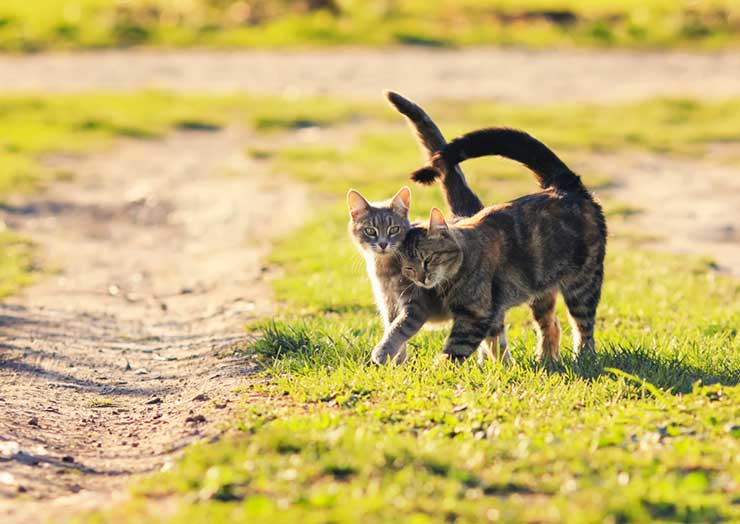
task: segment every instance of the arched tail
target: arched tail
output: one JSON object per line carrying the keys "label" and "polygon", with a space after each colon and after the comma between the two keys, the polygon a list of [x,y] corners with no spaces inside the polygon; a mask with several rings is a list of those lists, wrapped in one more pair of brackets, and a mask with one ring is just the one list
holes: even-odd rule
{"label": "arched tail", "polygon": [[553,188],[570,192],[582,192],[587,191],[580,179],[557,155],[541,142],[523,131],[506,128],[489,128],[474,131],[452,141],[431,158],[428,165],[412,173],[411,179],[424,183],[429,183],[439,176],[439,172],[457,164],[466,159],[492,155],[502,156],[522,163],[534,172],[541,188]]}

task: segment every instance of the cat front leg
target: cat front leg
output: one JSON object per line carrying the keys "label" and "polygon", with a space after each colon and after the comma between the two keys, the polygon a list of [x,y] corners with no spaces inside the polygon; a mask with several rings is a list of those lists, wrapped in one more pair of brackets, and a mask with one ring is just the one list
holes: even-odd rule
{"label": "cat front leg", "polygon": [[[476,350],[491,331],[493,323],[491,318],[456,317],[442,353],[444,358],[456,362],[460,362],[476,351]],[[502,330],[496,330],[490,335],[493,337],[498,337]]]}
{"label": "cat front leg", "polygon": [[427,315],[420,309],[416,308],[405,308],[386,328],[384,334],[381,340],[372,351],[371,358],[374,363],[381,365],[391,360],[400,365],[406,358],[406,342],[421,329],[427,319]]}

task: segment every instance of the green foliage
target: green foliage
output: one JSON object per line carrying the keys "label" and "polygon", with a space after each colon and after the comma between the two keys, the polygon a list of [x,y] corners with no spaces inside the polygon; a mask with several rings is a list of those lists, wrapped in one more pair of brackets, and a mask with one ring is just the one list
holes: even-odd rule
{"label": "green foliage", "polygon": [[23,286],[32,283],[40,271],[34,259],[35,247],[28,241],[9,231],[0,231],[0,299],[16,292]]}
{"label": "green foliage", "polygon": [[14,51],[35,51],[52,48],[84,48],[150,46],[284,47],[288,46],[393,45],[457,46],[490,44],[523,45],[535,47],[557,46],[708,47],[736,46],[740,39],[740,21],[735,0],[709,0],[701,2],[676,2],[669,0],[619,0],[606,3],[589,0],[447,0],[432,2],[421,0],[251,0],[196,0],[182,1],[160,0],[4,0],[0,5],[0,49]]}

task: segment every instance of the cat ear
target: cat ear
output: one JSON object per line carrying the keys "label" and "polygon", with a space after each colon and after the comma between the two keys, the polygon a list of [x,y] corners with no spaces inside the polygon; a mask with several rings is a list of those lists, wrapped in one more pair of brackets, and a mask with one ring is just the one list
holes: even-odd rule
{"label": "cat ear", "polygon": [[448,226],[441,211],[437,208],[432,208],[430,215],[429,227],[429,231],[430,235],[435,235],[448,230]]}
{"label": "cat ear", "polygon": [[355,219],[362,214],[368,211],[370,205],[366,199],[358,192],[352,189],[350,189],[347,194],[347,202],[351,218]]}
{"label": "cat ear", "polygon": [[404,186],[395,194],[391,201],[391,207],[399,214],[405,217],[407,216],[410,207],[411,193],[408,187]]}

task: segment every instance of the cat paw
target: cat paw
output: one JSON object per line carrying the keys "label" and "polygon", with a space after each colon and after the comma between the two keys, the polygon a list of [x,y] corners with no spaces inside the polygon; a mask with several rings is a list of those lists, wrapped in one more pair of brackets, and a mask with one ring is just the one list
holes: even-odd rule
{"label": "cat paw", "polygon": [[454,365],[462,363],[467,357],[467,356],[458,355],[444,352],[437,357],[436,364],[439,366]]}
{"label": "cat paw", "polygon": [[392,358],[393,361],[396,365],[400,365],[406,362],[407,358],[407,355],[406,348],[404,347],[396,353]]}
{"label": "cat paw", "polygon": [[371,361],[375,364],[380,365],[384,365],[393,358],[393,354],[386,349],[384,345],[379,345],[374,348],[371,354]]}
{"label": "cat paw", "polygon": [[383,343],[379,343],[373,350],[371,354],[371,358],[372,362],[378,365],[384,365],[389,362],[399,365],[403,364],[407,360],[406,344],[404,344],[398,349]]}

